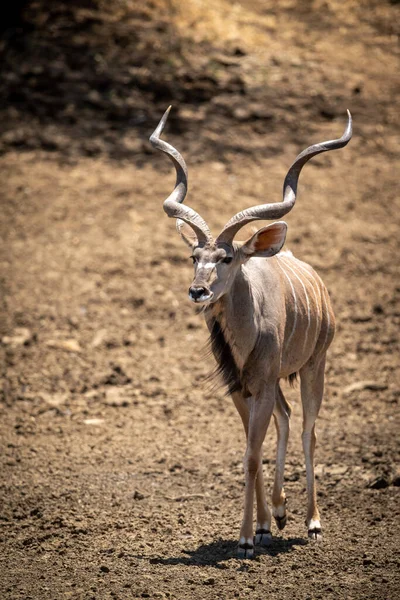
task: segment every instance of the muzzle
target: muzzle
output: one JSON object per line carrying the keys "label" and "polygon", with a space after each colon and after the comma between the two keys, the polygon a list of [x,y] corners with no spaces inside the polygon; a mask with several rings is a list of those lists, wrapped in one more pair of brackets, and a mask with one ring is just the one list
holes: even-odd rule
{"label": "muzzle", "polygon": [[189,289],[189,297],[192,301],[196,303],[205,302],[212,299],[214,294],[208,288],[201,286],[191,286]]}

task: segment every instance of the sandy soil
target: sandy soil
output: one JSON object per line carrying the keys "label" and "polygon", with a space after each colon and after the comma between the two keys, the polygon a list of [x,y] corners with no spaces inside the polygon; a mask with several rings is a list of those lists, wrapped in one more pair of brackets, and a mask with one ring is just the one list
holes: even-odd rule
{"label": "sandy soil", "polygon": [[[399,382],[398,371],[400,310],[399,249],[398,119],[395,111],[398,5],[384,2],[344,3],[246,2],[236,6],[221,1],[181,4],[158,0],[139,9],[125,1],[112,13],[105,2],[54,3],[50,14],[40,2],[29,3],[17,24],[4,30],[1,45],[5,75],[0,88],[4,102],[0,110],[1,190],[2,381],[0,437],[0,597],[6,599],[172,598],[393,599],[399,598]],[[286,473],[289,520],[284,532],[273,531],[274,544],[250,562],[234,558],[242,511],[244,438],[239,419],[223,389],[211,390],[206,381],[214,362],[205,352],[207,328],[186,297],[193,270],[186,249],[161,207],[175,180],[168,160],[149,151],[147,139],[164,108],[172,101],[175,110],[166,137],[183,151],[189,165],[190,185],[189,201],[217,232],[234,212],[264,199],[279,200],[284,173],[297,153],[310,143],[339,136],[345,126],[345,108],[353,110],[355,136],[348,148],[313,160],[302,174],[298,203],[287,219],[289,232],[286,246],[317,269],[330,291],[339,327],[329,355],[325,400],[318,423],[317,465],[319,498],[325,536],[322,545],[308,542],[305,524],[305,471],[300,439],[301,417],[298,388],[284,390],[294,407]],[[275,434],[271,427],[265,443],[264,466],[268,491],[273,477]]]}

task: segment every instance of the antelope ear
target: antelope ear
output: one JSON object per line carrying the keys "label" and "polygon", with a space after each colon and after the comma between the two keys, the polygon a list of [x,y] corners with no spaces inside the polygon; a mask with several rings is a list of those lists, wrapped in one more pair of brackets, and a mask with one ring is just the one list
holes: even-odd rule
{"label": "antelope ear", "polygon": [[287,225],[284,221],[280,221],[271,224],[259,230],[241,246],[241,251],[247,258],[254,257],[271,257],[278,253],[281,249],[286,239]]}
{"label": "antelope ear", "polygon": [[178,232],[186,244],[191,248],[198,245],[198,239],[196,234],[192,227],[184,221],[178,218],[176,222],[176,227]]}

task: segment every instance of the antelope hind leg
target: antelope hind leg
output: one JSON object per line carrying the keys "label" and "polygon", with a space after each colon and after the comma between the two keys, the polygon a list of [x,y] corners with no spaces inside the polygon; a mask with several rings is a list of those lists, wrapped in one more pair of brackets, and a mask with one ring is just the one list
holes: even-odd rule
{"label": "antelope hind leg", "polygon": [[314,457],[316,441],[315,424],[320,408],[323,396],[324,386],[325,354],[318,361],[314,360],[302,368],[300,372],[301,384],[301,396],[303,407],[303,427],[302,440],[306,466],[307,488],[307,493],[308,497],[306,522],[308,530],[308,538],[315,540],[322,540],[322,532],[320,520],[320,515],[317,503],[314,467]]}
{"label": "antelope hind leg", "polygon": [[285,462],[289,435],[291,408],[289,404],[286,400],[278,383],[277,390],[277,395],[275,408],[273,413],[277,432],[277,449],[275,475],[272,497],[272,512],[279,530],[283,530],[287,523],[286,504],[286,499],[283,487]]}

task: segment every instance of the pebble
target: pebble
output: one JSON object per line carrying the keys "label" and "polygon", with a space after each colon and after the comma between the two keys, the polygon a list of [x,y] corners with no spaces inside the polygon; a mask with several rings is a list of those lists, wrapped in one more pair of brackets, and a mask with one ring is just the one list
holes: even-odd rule
{"label": "pebble", "polygon": [[362,381],[358,381],[351,384],[343,388],[343,394],[348,395],[355,391],[369,390],[374,391],[382,391],[388,389],[388,385],[374,381],[368,380],[364,380]]}
{"label": "pebble", "polygon": [[46,346],[53,348],[75,353],[79,353],[83,351],[79,343],[76,339],[70,338],[72,339],[58,340],[49,340],[46,342]]}
{"label": "pebble", "polygon": [[144,494],[137,490],[135,490],[132,497],[133,497],[134,500],[141,500],[145,498]]}
{"label": "pebble", "polygon": [[372,489],[383,489],[389,487],[389,481],[387,477],[382,475],[375,478],[371,481],[369,482],[367,487],[368,487]]}
{"label": "pebble", "polygon": [[339,476],[339,477],[347,473],[348,469],[348,466],[344,465],[332,465],[331,467],[327,467],[325,472],[329,475],[334,476]]}
{"label": "pebble", "polygon": [[96,333],[91,343],[92,348],[97,348],[102,345],[106,338],[107,334],[107,330],[105,329],[101,329],[96,332]]}
{"label": "pebble", "polygon": [[68,398],[68,394],[58,393],[52,393],[42,392],[40,395],[43,400],[49,405],[52,407],[57,407],[65,403]]}
{"label": "pebble", "polygon": [[104,403],[109,406],[118,407],[122,407],[130,405],[130,400],[127,396],[127,391],[118,387],[110,387],[106,392],[106,397]]}
{"label": "pebble", "polygon": [[90,419],[86,419],[82,422],[86,425],[99,425],[103,423],[104,423],[104,419],[100,418],[88,418]]}
{"label": "pebble", "polygon": [[27,328],[22,327],[18,327],[13,330],[13,335],[9,336],[2,336],[2,342],[4,345],[16,347],[29,344],[28,343],[32,340],[32,336],[31,331]]}

